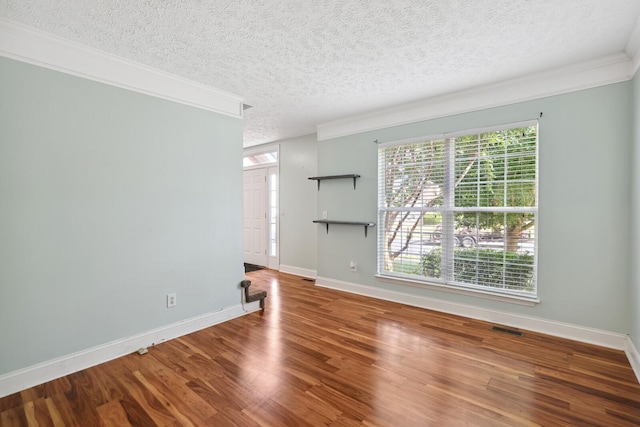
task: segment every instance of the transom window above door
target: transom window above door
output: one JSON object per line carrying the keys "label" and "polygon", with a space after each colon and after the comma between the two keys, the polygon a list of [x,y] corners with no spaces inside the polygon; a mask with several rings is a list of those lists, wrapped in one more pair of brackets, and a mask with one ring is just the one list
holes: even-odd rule
{"label": "transom window above door", "polygon": [[243,167],[245,168],[255,166],[274,164],[278,163],[278,154],[277,150],[272,152],[266,152],[258,153],[250,155],[245,155],[243,158]]}

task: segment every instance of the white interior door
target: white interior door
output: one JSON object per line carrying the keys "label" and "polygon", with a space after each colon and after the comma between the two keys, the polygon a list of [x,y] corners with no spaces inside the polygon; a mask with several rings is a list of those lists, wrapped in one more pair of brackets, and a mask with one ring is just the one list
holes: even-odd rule
{"label": "white interior door", "polygon": [[243,187],[244,197],[244,262],[264,266],[268,266],[268,258],[266,248],[267,239],[266,234],[267,213],[266,204],[266,169],[260,168],[261,169],[244,170],[244,183]]}

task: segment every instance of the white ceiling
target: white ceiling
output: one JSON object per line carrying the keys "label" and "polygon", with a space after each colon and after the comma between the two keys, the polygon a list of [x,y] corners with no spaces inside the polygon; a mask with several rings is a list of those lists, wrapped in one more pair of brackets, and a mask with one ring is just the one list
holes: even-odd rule
{"label": "white ceiling", "polygon": [[556,68],[625,51],[640,15],[640,0],[259,0],[0,0],[0,15],[44,31],[242,96],[252,108],[245,111],[244,122],[245,147],[316,132],[317,124]]}

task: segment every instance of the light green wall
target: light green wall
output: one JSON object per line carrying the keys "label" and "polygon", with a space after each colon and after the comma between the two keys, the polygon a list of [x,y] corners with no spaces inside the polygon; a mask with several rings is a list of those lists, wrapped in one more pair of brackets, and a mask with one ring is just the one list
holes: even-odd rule
{"label": "light green wall", "polygon": [[633,140],[632,171],[631,179],[632,191],[632,202],[631,215],[632,219],[631,254],[631,267],[630,296],[629,300],[631,316],[631,327],[630,336],[636,348],[640,348],[640,262],[637,261],[640,259],[640,75],[637,72],[632,82],[632,118]]}
{"label": "light green wall", "polygon": [[[631,82],[617,84],[528,102],[318,142],[318,175],[357,173],[362,175],[355,192],[349,181],[323,181],[318,200],[318,213],[327,209],[330,218],[378,222],[376,213],[377,171],[377,147],[373,140],[388,141],[535,119],[543,112],[540,124],[539,273],[538,281],[540,305],[529,307],[468,296],[393,284],[376,279],[376,229],[365,239],[361,227],[332,227],[328,235],[321,229],[318,233],[318,275],[332,279],[361,284],[407,293],[622,333],[628,333],[630,320],[629,297],[630,200]],[[351,272],[347,266],[351,259],[357,262],[359,271]]]}
{"label": "light green wall", "polygon": [[[317,225],[312,222],[317,216],[317,210],[318,194],[316,181],[310,181],[309,177],[317,176],[317,139],[316,134],[277,141],[279,152],[279,227],[279,262],[285,271],[292,267],[296,269],[309,270],[311,275],[317,268]],[[276,145],[267,144],[263,146],[251,147],[249,150],[271,147]]]}
{"label": "light green wall", "polygon": [[315,217],[317,209],[317,194],[316,183],[307,179],[317,175],[317,140],[315,134],[302,137],[280,141],[280,264],[315,271],[317,266],[317,225],[311,222]]}
{"label": "light green wall", "polygon": [[[0,57],[0,375],[18,369],[240,303],[239,283],[242,279],[242,121]],[[166,309],[166,293],[177,292],[178,307]]]}

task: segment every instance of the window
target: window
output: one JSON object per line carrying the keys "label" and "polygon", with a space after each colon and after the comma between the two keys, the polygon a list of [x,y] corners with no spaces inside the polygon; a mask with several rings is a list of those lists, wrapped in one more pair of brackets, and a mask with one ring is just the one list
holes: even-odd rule
{"label": "window", "polygon": [[278,151],[272,151],[270,152],[260,152],[255,154],[249,155],[245,155],[243,158],[243,167],[245,168],[255,166],[274,164],[278,162]]}
{"label": "window", "polygon": [[277,168],[272,167],[268,169],[268,211],[269,235],[268,240],[269,256],[273,257],[277,257],[277,244],[278,206],[278,177]]}
{"label": "window", "polygon": [[538,168],[537,164],[538,126],[535,121],[497,128],[442,135],[430,138],[381,144],[379,148],[379,184],[378,273],[382,276],[529,299],[536,298]]}

